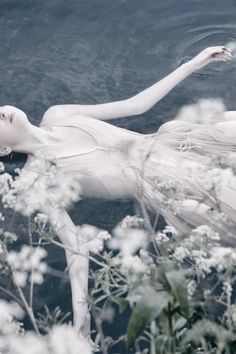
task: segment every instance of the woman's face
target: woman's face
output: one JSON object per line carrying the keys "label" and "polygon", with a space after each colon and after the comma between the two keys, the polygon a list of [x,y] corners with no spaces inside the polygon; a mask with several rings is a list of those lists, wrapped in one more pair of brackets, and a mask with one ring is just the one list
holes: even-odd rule
{"label": "woman's face", "polygon": [[30,123],[27,118],[26,114],[18,108],[11,106],[2,106],[0,109],[0,145],[13,146],[23,140],[25,135],[25,129],[29,128]]}

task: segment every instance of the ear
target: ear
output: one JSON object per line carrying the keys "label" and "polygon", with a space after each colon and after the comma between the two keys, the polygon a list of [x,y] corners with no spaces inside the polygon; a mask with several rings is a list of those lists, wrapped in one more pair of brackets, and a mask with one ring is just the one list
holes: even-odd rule
{"label": "ear", "polygon": [[4,156],[8,155],[12,152],[12,148],[8,146],[0,146],[0,156]]}

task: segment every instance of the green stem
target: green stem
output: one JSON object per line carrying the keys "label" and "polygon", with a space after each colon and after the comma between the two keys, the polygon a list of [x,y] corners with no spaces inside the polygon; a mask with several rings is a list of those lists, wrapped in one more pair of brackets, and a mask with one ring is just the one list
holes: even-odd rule
{"label": "green stem", "polygon": [[40,333],[36,322],[32,308],[28,305],[27,301],[20,287],[16,285],[15,285],[18,292],[24,308],[29,317],[33,327],[35,331],[39,336],[40,334]]}
{"label": "green stem", "polygon": [[[32,267],[31,270],[31,274],[30,283],[29,300],[29,305],[31,309],[33,306],[33,294],[34,290],[33,273],[34,271]],[[30,247],[33,247],[33,241],[31,229],[30,220],[30,215],[28,218],[28,231],[29,241]]]}
{"label": "green stem", "polygon": [[0,291],[1,291],[8,295],[21,305],[22,305],[21,301],[12,293],[10,293],[12,292],[0,286]]}
{"label": "green stem", "polygon": [[174,354],[175,352],[174,338],[173,331],[172,314],[171,308],[171,304],[169,302],[168,307],[168,332],[170,333],[168,333],[171,340],[170,341],[169,349],[169,353],[173,353]]}

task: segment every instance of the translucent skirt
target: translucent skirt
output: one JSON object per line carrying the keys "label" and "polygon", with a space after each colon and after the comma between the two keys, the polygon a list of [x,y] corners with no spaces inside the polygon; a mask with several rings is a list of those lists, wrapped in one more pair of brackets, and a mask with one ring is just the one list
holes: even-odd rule
{"label": "translucent skirt", "polygon": [[182,232],[186,232],[194,227],[203,224],[211,225],[218,229],[233,228],[236,224],[236,121],[227,121],[214,124],[196,124],[175,120],[162,125],[156,134],[145,135],[137,147],[140,154],[140,166],[136,166],[139,189],[139,201],[159,213],[165,218],[166,222]]}

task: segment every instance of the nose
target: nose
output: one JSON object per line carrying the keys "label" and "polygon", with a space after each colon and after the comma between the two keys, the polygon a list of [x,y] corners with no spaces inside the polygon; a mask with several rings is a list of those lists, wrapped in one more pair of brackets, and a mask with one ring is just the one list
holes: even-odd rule
{"label": "nose", "polygon": [[15,115],[14,111],[10,116],[10,123],[12,123]]}

